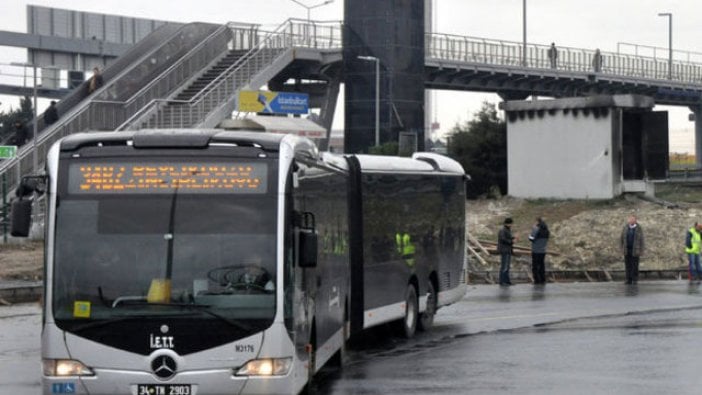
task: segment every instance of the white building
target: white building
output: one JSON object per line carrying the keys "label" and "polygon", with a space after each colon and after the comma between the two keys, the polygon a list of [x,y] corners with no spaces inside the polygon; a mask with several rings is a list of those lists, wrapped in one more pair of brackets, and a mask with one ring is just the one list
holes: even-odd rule
{"label": "white building", "polygon": [[668,129],[667,112],[651,112],[655,100],[649,97],[634,95],[615,95],[547,100],[513,101],[501,103],[501,108],[505,110],[507,125],[508,191],[511,196],[527,198],[592,199],[609,199],[626,192],[645,192],[649,188],[648,181],[667,177],[668,161]]}

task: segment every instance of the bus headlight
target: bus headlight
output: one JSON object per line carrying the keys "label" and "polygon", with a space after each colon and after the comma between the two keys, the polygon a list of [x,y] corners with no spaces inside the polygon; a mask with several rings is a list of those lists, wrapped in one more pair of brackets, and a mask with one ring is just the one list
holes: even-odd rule
{"label": "bus headlight", "polygon": [[93,376],[94,372],[82,363],[76,360],[56,359],[42,359],[43,374],[46,376]]}
{"label": "bus headlight", "polygon": [[249,361],[234,374],[238,376],[282,376],[288,373],[292,365],[292,358],[268,358],[266,359],[258,359]]}

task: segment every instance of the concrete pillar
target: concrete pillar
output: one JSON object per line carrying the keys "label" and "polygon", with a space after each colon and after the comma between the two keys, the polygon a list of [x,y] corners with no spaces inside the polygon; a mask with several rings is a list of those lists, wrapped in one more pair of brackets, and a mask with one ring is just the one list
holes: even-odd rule
{"label": "concrete pillar", "polygon": [[702,168],[702,104],[699,104],[695,106],[690,106],[690,110],[693,112],[695,119],[695,152],[696,168]]}

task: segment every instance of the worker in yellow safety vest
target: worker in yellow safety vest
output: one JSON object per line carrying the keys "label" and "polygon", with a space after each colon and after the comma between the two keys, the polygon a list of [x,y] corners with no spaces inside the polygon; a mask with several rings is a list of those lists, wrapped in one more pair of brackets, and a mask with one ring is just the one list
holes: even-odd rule
{"label": "worker in yellow safety vest", "polygon": [[413,267],[415,263],[415,247],[411,240],[411,236],[407,233],[396,233],[396,244],[398,252],[409,267]]}
{"label": "worker in yellow safety vest", "polygon": [[700,232],[702,231],[702,224],[695,223],[694,226],[689,229],[686,235],[685,247],[685,251],[688,256],[689,266],[689,280],[692,281],[696,280],[698,281],[702,280],[702,268],[700,264],[700,254],[702,243],[702,237]]}

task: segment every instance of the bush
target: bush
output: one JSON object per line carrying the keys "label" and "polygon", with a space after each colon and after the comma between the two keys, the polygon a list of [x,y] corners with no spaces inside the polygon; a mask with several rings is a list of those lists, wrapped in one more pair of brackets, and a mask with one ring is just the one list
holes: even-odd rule
{"label": "bush", "polygon": [[[467,197],[474,197],[489,194],[491,196],[507,193],[507,156],[506,125],[505,121],[499,118],[494,104],[484,102],[480,110],[475,114],[473,119],[461,125],[457,124],[452,130],[448,139],[448,155],[459,162],[471,179],[467,188]],[[497,194],[495,188],[499,189],[500,194]]]}

